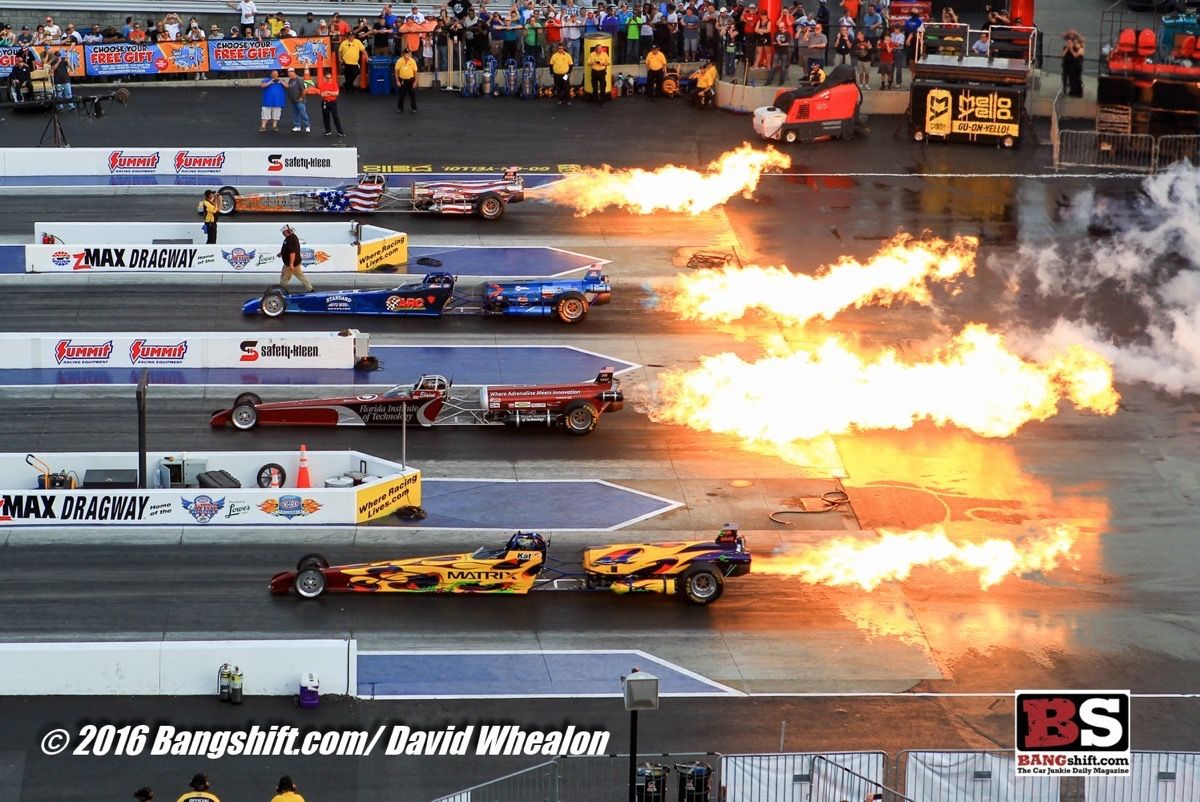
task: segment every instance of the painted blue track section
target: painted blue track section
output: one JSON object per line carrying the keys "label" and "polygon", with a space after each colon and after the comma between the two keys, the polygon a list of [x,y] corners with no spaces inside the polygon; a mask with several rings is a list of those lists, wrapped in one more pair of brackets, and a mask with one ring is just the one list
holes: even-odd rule
{"label": "painted blue track section", "polygon": [[[407,271],[413,275],[435,270],[445,271],[458,275],[498,277],[513,276],[553,276],[578,270],[602,261],[597,257],[546,247],[462,247],[461,246],[410,246]],[[429,257],[442,262],[442,266],[423,266],[416,261],[423,257]]]}
{"label": "painted blue track section", "polygon": [[0,274],[9,273],[21,274],[25,272],[24,253],[24,245],[0,245]]}
{"label": "painted blue track section", "polygon": [[483,480],[457,481],[425,479],[422,488],[422,504],[429,516],[423,520],[409,522],[397,520],[388,524],[417,528],[514,529],[552,530],[559,529],[606,529],[624,524],[634,519],[663,512],[673,507],[671,503],[597,481],[579,481],[557,482],[535,481],[499,482]]}
{"label": "painted blue track section", "polygon": [[[438,373],[451,377],[457,385],[566,383],[592,380],[604,366],[612,365],[619,371],[633,367],[632,363],[602,355],[595,355],[564,346],[545,347],[373,346],[370,352],[379,358],[382,369],[368,373],[346,369],[284,369],[262,370],[240,369],[186,369],[150,368],[150,383],[161,385],[237,385],[260,386],[291,385],[388,386],[413,382],[423,373]],[[87,385],[136,385],[140,379],[141,369],[38,369],[34,370],[0,370],[0,386]]]}
{"label": "painted blue track section", "polygon": [[659,678],[660,695],[723,693],[721,689],[679,670],[671,664],[629,651],[559,653],[552,652],[375,654],[360,651],[357,661],[358,696],[462,696],[551,695],[581,696],[622,694],[620,679],[635,665]]}

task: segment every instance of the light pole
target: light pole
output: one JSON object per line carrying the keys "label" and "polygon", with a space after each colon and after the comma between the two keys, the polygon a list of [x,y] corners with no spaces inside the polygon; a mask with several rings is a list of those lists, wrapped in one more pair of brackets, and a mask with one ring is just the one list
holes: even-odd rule
{"label": "light pole", "polygon": [[628,791],[628,802],[635,802],[636,796],[637,738],[638,710],[656,710],[659,706],[659,679],[634,667],[630,675],[622,677],[625,709],[630,712],[630,745]]}

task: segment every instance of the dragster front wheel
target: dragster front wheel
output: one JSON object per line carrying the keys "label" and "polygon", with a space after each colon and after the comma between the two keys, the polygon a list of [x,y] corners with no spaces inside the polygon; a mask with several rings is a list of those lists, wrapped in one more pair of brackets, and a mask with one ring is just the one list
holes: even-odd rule
{"label": "dragster front wheel", "polygon": [[224,215],[232,214],[236,209],[236,199],[239,194],[238,190],[234,187],[230,186],[225,186],[218,190],[218,201],[217,205],[219,214]]}

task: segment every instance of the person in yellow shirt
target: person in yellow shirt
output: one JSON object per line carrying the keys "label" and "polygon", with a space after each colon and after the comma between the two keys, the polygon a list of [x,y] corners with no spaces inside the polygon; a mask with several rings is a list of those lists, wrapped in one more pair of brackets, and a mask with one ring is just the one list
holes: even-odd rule
{"label": "person in yellow shirt", "polygon": [[573,65],[572,56],[566,51],[564,43],[559,42],[554,53],[550,56],[549,63],[553,77],[555,94],[558,99],[559,105],[570,105],[570,76]]}
{"label": "person in yellow shirt", "polygon": [[343,40],[338,49],[338,55],[341,62],[345,78],[344,87],[347,94],[352,93],[360,71],[360,63],[366,49],[361,40],[352,36]]}
{"label": "person in yellow shirt", "polygon": [[217,240],[217,215],[218,211],[217,202],[217,193],[212,190],[206,190],[201,205],[204,223],[204,229],[207,236],[207,244],[216,244]]}
{"label": "person in yellow shirt", "polygon": [[183,794],[178,798],[177,802],[220,802],[219,798],[209,790],[211,786],[205,774],[199,773],[194,776],[189,784],[191,790]]}
{"label": "person in yellow shirt", "polygon": [[667,61],[666,57],[656,43],[647,54],[645,60],[647,72],[646,83],[646,98],[655,102],[661,94]]}
{"label": "person in yellow shirt", "polygon": [[294,782],[290,776],[286,775],[281,777],[276,788],[276,794],[272,798],[271,802],[304,802],[303,797],[298,793]]}
{"label": "person in yellow shirt", "polygon": [[593,97],[601,106],[606,102],[608,93],[607,71],[611,62],[608,53],[607,47],[600,45],[592,49],[588,62],[591,72],[591,89]]}
{"label": "person in yellow shirt", "polygon": [[700,69],[689,76],[694,80],[696,102],[701,108],[713,105],[713,101],[715,93],[715,86],[718,79],[718,74],[715,65],[709,60],[705,60]]}
{"label": "person in yellow shirt", "polygon": [[413,58],[410,51],[406,49],[394,65],[395,84],[398,88],[399,95],[396,109],[398,113],[402,113],[406,95],[410,100],[411,113],[417,114],[416,89],[417,63]]}
{"label": "person in yellow shirt", "polygon": [[272,38],[279,38],[280,34],[284,27],[285,20],[283,19],[282,12],[277,12],[273,15],[268,17],[266,21]]}

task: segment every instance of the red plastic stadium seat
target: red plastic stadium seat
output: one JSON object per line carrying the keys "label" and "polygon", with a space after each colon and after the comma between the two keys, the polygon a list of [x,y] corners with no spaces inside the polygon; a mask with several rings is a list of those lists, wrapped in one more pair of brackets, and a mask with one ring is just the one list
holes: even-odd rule
{"label": "red plastic stadium seat", "polygon": [[1181,42],[1178,49],[1178,58],[1191,59],[1196,57],[1195,48],[1196,48],[1197,38],[1195,35],[1187,35]]}
{"label": "red plastic stadium seat", "polygon": [[1136,43],[1137,35],[1134,29],[1130,28],[1125,28],[1119,32],[1116,47],[1117,53],[1128,56],[1132,56],[1136,50]]}
{"label": "red plastic stadium seat", "polygon": [[1152,57],[1155,53],[1157,46],[1157,42],[1155,34],[1152,29],[1143,29],[1138,33],[1137,44],[1137,55],[1144,59]]}

